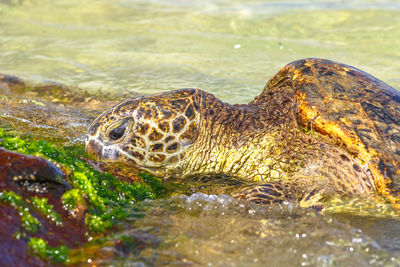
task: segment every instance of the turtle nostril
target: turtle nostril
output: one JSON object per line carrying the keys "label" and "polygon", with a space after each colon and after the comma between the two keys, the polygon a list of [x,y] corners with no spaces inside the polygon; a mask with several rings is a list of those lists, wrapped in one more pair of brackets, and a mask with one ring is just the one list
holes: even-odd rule
{"label": "turtle nostril", "polygon": [[125,133],[126,125],[124,124],[120,126],[115,128],[109,132],[109,136],[111,140],[115,141],[121,139],[119,138],[123,137],[124,133]]}

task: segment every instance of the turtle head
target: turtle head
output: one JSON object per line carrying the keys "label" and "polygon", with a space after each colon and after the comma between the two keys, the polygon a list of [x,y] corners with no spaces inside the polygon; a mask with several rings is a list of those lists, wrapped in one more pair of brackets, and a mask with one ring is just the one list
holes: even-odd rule
{"label": "turtle head", "polygon": [[179,174],[180,165],[188,149],[197,139],[199,132],[199,120],[198,89],[182,89],[151,96],[142,96],[126,100],[106,111],[93,122],[88,130],[85,142],[86,151],[100,160],[121,162],[145,170],[158,177],[166,177]]}

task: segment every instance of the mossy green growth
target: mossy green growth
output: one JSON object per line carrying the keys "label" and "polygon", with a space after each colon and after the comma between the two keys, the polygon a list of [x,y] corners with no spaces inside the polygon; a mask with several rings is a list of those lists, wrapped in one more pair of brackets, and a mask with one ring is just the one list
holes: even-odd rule
{"label": "mossy green growth", "polygon": [[78,189],[71,189],[63,194],[62,199],[63,206],[68,210],[72,212],[78,205],[81,205],[85,203],[85,200],[80,190]]}
{"label": "mossy green growth", "polygon": [[106,229],[111,227],[112,226],[112,222],[109,220],[105,220],[100,216],[89,214],[88,214],[85,219],[86,226],[87,224],[88,226],[90,231],[95,233],[102,232]]}
{"label": "mossy green growth", "polygon": [[62,224],[62,220],[60,215],[54,211],[53,207],[52,205],[48,203],[48,199],[46,198],[32,197],[34,198],[31,198],[32,205],[48,219],[52,222],[59,226],[63,225]]}
{"label": "mossy green growth", "polygon": [[73,209],[75,205],[85,197],[89,200],[88,207],[88,217],[85,221],[92,232],[96,233],[101,232],[110,227],[117,221],[130,215],[128,209],[134,202],[146,199],[152,199],[166,195],[161,182],[157,182],[153,179],[144,179],[146,183],[129,183],[121,181],[109,173],[101,173],[95,170],[85,161],[80,157],[86,154],[83,145],[78,145],[67,147],[57,146],[42,140],[36,140],[30,136],[22,135],[13,131],[0,128],[0,145],[6,149],[26,154],[29,154],[43,157],[61,166],[68,175],[68,181],[74,188],[70,191],[66,192],[62,198],[64,204]]}
{"label": "mossy green growth", "polygon": [[162,181],[162,180],[151,175],[145,172],[141,172],[139,175],[144,181],[152,187],[155,193],[159,196],[163,196],[167,194],[167,189],[165,185]]}
{"label": "mossy green growth", "polygon": [[32,252],[34,254],[45,260],[55,263],[68,263],[69,261],[69,249],[67,246],[63,245],[58,246],[54,248],[48,245],[48,242],[40,238],[32,237],[31,237],[28,244],[28,247]]}
{"label": "mossy green growth", "polygon": [[41,225],[39,221],[34,217],[30,214],[30,211],[27,203],[25,202],[21,196],[11,191],[11,193],[5,190],[1,192],[0,193],[0,201],[4,202],[16,208],[21,218],[22,225],[26,231],[30,232],[31,233],[35,233]]}
{"label": "mossy green growth", "polygon": [[157,198],[168,198],[177,195],[192,193],[192,188],[195,184],[190,182],[190,181],[183,183],[178,181],[172,182],[165,182],[161,179],[153,176],[152,175],[145,172],[142,172],[138,174],[148,186],[149,185],[157,196]]}

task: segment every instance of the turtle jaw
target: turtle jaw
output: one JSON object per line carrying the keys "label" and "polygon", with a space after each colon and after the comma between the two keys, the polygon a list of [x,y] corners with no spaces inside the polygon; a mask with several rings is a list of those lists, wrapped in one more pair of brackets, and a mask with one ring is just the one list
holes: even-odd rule
{"label": "turtle jaw", "polygon": [[165,179],[169,177],[167,174],[169,172],[165,168],[161,167],[149,166],[141,166],[131,157],[122,152],[122,153],[114,146],[109,146],[105,145],[100,141],[96,138],[90,137],[88,134],[85,144],[85,149],[89,155],[99,161],[114,162],[122,162],[128,165],[131,165],[139,169],[147,172],[154,176]]}

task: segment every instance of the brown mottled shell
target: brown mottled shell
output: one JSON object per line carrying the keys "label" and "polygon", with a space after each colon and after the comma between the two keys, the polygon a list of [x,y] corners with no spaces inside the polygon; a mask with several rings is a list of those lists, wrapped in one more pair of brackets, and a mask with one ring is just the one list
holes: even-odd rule
{"label": "brown mottled shell", "polygon": [[388,85],[374,77],[360,70],[350,66],[323,59],[306,59],[293,62],[285,67],[267,83],[265,90],[254,102],[260,101],[263,95],[270,95],[280,88],[279,83],[289,77],[294,94],[293,106],[296,117],[300,125],[344,148],[357,158],[362,164],[366,164],[374,178],[377,190],[397,203],[398,199],[392,193],[400,191],[400,93]]}

